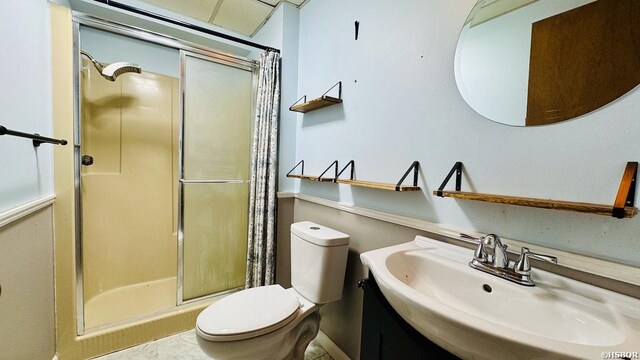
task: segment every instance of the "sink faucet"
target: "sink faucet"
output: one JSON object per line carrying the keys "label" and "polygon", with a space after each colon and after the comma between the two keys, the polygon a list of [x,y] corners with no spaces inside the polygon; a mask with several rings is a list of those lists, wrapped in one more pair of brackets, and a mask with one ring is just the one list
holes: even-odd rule
{"label": "sink faucet", "polygon": [[531,258],[556,264],[558,263],[557,258],[552,256],[534,253],[527,248],[523,247],[519,258],[511,265],[508,259],[507,252],[507,245],[503,244],[499,236],[494,234],[488,234],[480,238],[475,238],[465,234],[459,234],[463,237],[477,241],[478,245],[469,266],[473,268],[508,280],[526,286],[535,286],[535,284],[531,279],[531,267],[529,263],[529,258]]}
{"label": "sink faucet", "polygon": [[478,240],[478,246],[474,254],[474,260],[481,263],[491,265],[498,268],[507,268],[509,264],[507,253],[507,245],[502,243],[500,237],[494,234],[488,234],[479,239]]}

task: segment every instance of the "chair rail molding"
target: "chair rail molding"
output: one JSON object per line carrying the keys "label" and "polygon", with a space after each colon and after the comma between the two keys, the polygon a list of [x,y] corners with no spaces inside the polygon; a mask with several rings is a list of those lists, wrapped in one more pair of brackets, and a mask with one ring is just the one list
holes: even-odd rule
{"label": "chair rail molding", "polygon": [[10,224],[39,210],[52,204],[55,199],[55,195],[48,195],[37,199],[21,205],[15,207],[0,213],[0,228]]}

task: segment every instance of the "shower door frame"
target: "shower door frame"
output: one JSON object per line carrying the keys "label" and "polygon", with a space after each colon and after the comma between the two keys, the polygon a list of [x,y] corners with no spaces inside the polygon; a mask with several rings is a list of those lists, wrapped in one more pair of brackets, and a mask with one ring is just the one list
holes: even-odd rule
{"label": "shower door frame", "polygon": [[[73,50],[74,132],[74,220],[75,242],[76,306],[76,332],[78,336],[103,330],[174,311],[179,307],[202,302],[224,295],[237,289],[220,292],[185,301],[183,299],[183,271],[184,257],[183,248],[183,193],[182,188],[183,160],[184,96],[185,82],[184,78],[185,72],[184,60],[185,56],[191,56],[210,61],[243,69],[252,72],[252,86],[253,98],[251,113],[255,115],[259,65],[258,61],[217,51],[210,48],[162,34],[96,17],[79,12],[72,11]],[[80,52],[80,30],[81,26],[95,29],[151,43],[178,50],[180,63],[179,74],[180,90],[179,97],[179,122],[178,169],[178,223],[176,243],[178,253],[176,277],[177,282],[176,291],[176,306],[156,313],[145,314],[87,329],[84,325],[84,299],[82,226],[81,163],[81,109],[81,78],[82,60]]]}

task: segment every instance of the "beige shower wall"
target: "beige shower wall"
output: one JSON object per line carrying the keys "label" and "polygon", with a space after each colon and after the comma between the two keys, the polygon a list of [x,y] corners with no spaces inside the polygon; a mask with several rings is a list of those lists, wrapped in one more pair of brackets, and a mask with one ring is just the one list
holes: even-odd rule
{"label": "beige shower wall", "polygon": [[[82,167],[83,259],[85,301],[112,289],[163,279],[176,277],[177,259],[177,165],[179,118],[178,79],[145,71],[140,74],[126,74],[119,76],[115,82],[105,80],[88,61],[84,60],[82,75],[82,153],[93,156],[94,165]],[[175,291],[167,295],[170,303],[175,301]]]}

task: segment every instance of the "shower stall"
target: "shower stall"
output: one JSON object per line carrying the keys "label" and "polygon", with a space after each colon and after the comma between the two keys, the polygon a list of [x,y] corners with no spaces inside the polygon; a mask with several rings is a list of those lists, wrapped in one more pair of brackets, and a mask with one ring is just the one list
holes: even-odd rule
{"label": "shower stall", "polygon": [[75,164],[75,202],[77,325],[78,335],[132,322],[173,311],[244,287],[246,266],[250,151],[258,62],[249,59],[221,53],[161,35],[107,22],[86,16],[74,16],[74,36],[76,67]]}

